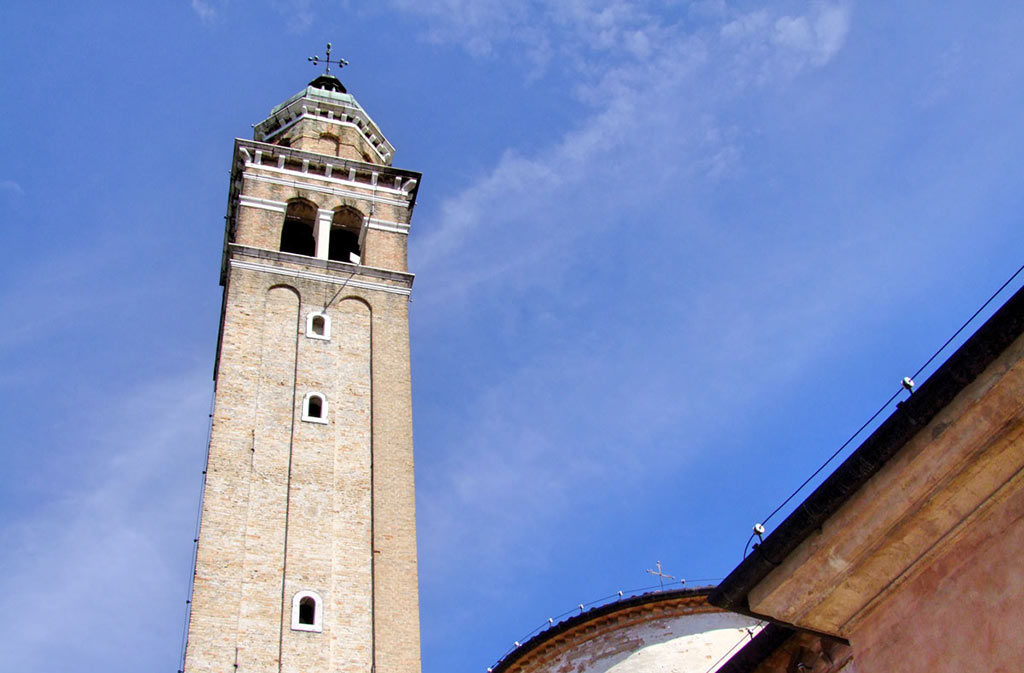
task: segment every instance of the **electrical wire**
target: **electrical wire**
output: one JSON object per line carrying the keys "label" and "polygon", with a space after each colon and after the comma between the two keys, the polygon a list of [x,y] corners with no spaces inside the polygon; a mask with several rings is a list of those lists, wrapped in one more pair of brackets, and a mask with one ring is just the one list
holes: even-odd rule
{"label": "electrical wire", "polygon": [[[903,390],[902,386],[893,395],[834,452],[778,506],[766,517],[760,523],[765,524],[777,514],[818,475],[898,397]],[[932,355],[910,378],[915,380],[996,298],[1008,286],[1024,271],[1024,265],[1021,265]],[[753,534],[744,549],[745,559]]]}
{"label": "electrical wire", "polygon": [[763,526],[770,520],[780,511],[819,474],[867,427],[898,397],[903,390],[901,386],[892,396],[837,449],[831,454],[827,460],[823,463],[806,479],[778,506],[764,519],[760,522]]}
{"label": "electrical wire", "polygon": [[959,335],[978,315],[984,311],[987,307],[1024,269],[1023,263],[986,301],[982,306],[978,308],[972,316],[966,321],[961,326],[914,374],[911,378],[914,379],[921,374],[941,352],[953,342]]}
{"label": "electrical wire", "polygon": [[185,613],[183,622],[180,649],[178,673],[183,673],[187,646],[189,621],[190,621],[198,548],[202,511],[207,474],[209,467],[209,452],[212,433],[213,416],[216,390],[211,390],[209,407],[206,446],[206,456],[203,470],[194,526],[193,550],[187,584],[187,598],[185,602]]}

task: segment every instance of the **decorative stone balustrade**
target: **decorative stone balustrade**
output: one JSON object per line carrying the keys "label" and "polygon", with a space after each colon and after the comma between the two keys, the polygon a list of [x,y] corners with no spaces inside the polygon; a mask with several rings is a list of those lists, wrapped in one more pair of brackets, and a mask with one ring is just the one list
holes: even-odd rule
{"label": "decorative stone balustrade", "polygon": [[365,163],[261,142],[236,139],[236,154],[240,156],[247,166],[268,167],[345,182],[364,187],[368,185],[414,202],[420,175],[414,172],[381,165]]}

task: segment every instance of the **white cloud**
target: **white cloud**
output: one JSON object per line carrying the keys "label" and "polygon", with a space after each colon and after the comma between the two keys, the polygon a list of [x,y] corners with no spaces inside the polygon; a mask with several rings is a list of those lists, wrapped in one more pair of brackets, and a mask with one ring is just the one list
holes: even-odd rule
{"label": "white cloud", "polygon": [[201,20],[208,23],[214,21],[218,15],[218,11],[211,2],[204,0],[191,0],[191,7]]}
{"label": "white cloud", "polygon": [[0,193],[5,193],[13,195],[21,195],[24,193],[23,189],[19,183],[13,180],[0,180]]}
{"label": "white cloud", "polygon": [[[597,342],[585,349],[585,323],[565,327],[574,334],[571,348],[547,343],[468,406],[459,439],[445,447],[446,462],[419,483],[424,575],[444,583],[448,568],[467,565],[451,559],[453,552],[474,558],[473,563],[544,564],[545,550],[536,531],[549,528],[607,485],[648,477],[654,461],[667,471],[677,469],[717,428],[715,420],[739,414],[763,379],[782,384],[827,338],[830,328],[802,333],[792,328],[814,312],[829,313],[809,296],[831,280],[806,277],[813,272],[749,241],[708,241],[714,235],[687,205],[691,194],[741,173],[749,130],[728,119],[729,111],[773,85],[786,86],[800,73],[826,64],[843,45],[850,14],[840,6],[816,5],[803,16],[763,10],[737,16],[716,5],[702,8],[712,25],[696,29],[657,14],[645,3],[614,2],[601,6],[576,2],[540,2],[528,28],[502,3],[483,3],[464,25],[451,19],[451,2],[399,3],[425,17],[429,34],[483,55],[518,47],[525,30],[548,40],[585,113],[557,141],[530,155],[510,148],[486,175],[443,202],[436,222],[420,221],[410,264],[420,274],[419,320],[458,321],[463,308],[476,314],[499,302],[531,310],[534,295],[568,296],[603,304],[573,269],[592,247],[601,255],[616,255],[615,241],[657,234],[672,241],[703,240],[705,260],[690,260],[683,251],[663,268],[623,256],[622,272],[655,283],[660,269],[666,288],[624,285],[648,298],[684,282],[692,285],[679,297],[696,298],[681,333],[650,334],[643,326],[617,322],[612,333],[619,342]],[[752,308],[746,285],[738,290],[728,246],[764,258],[746,265],[746,277],[771,276],[774,284],[759,291],[769,294]],[[685,428],[685,440],[669,458],[653,455],[652,438]],[[726,373],[746,366],[756,370],[739,390]],[[485,49],[470,43],[467,25],[475,27]],[[547,398],[545,390],[573,391],[569,398]],[[689,277],[686,264],[700,266],[702,276]],[[531,555],[517,555],[514,550],[529,543]]]}
{"label": "white cloud", "polygon": [[768,10],[759,10],[733,19],[721,28],[720,35],[732,49],[732,60],[734,64],[731,75],[737,82],[764,85],[788,80],[809,67],[821,67],[828,63],[843,46],[850,23],[850,10],[844,5],[820,3],[813,5],[807,14],[775,16]]}
{"label": "white cloud", "polygon": [[[439,43],[458,42],[471,54],[482,57],[491,55],[498,44],[516,36],[523,38],[533,36],[533,31],[529,30],[527,19],[530,15],[529,8],[525,3],[512,3],[499,0],[433,0],[425,2],[418,0],[392,0],[391,4],[397,9],[426,18],[428,22],[424,36],[428,40]],[[521,42],[530,42],[528,38]]]}
{"label": "white cloud", "polygon": [[793,17],[787,16],[778,18],[774,25],[773,42],[806,56],[810,65],[821,66],[828,62],[842,46],[849,28],[850,15],[848,8],[837,6],[818,5],[812,15]]}
{"label": "white cloud", "polygon": [[[695,173],[721,179],[739,168],[743,152],[742,141],[733,130],[720,129],[719,113],[751,84],[785,83],[805,68],[823,66],[841,46],[849,24],[849,12],[840,6],[818,5],[806,16],[774,16],[763,10],[733,18],[717,31],[688,32],[678,25],[658,21],[633,3],[615,3],[599,11],[584,2],[543,4],[542,18],[567,28],[569,38],[557,40],[562,50],[572,49],[580,70],[574,76],[578,98],[592,107],[592,113],[567,130],[561,140],[530,157],[509,149],[490,173],[443,204],[441,221],[421,236],[414,252],[416,266],[425,271],[484,236],[491,238],[505,228],[532,242],[530,246],[500,247],[501,260],[477,253],[469,263],[480,265],[475,271],[461,265],[462,282],[447,285],[462,292],[472,289],[466,281],[490,281],[546,260],[544,250],[565,244],[566,236],[581,235],[584,229],[536,232],[556,211],[583,217],[594,204],[575,202],[574,184],[587,184],[586,193],[614,193],[619,203],[656,191],[657,185]],[[633,57],[622,62],[616,57],[584,58],[584,54],[599,49],[612,53],[622,43]],[[418,10],[445,26],[437,2],[418,5]],[[649,173],[646,167],[657,158],[666,158],[657,176]],[[485,5],[488,20],[505,12],[498,6]],[[508,39],[503,31],[490,34],[491,40]]]}
{"label": "white cloud", "polygon": [[649,30],[656,26],[657,20],[647,8],[648,2],[619,0],[595,4],[581,0],[541,0],[531,3],[512,3],[495,0],[391,0],[391,6],[422,18],[425,25],[423,37],[431,42],[457,44],[475,57],[490,58],[510,49],[518,55],[525,54],[532,66],[527,76],[535,77],[545,70],[554,58],[565,59],[577,67],[586,68],[587,53],[613,53],[645,59],[650,53]]}
{"label": "white cloud", "polygon": [[770,24],[770,13],[766,10],[758,10],[736,17],[721,27],[720,32],[723,37],[729,39],[748,39],[764,31],[766,27]]}
{"label": "white cloud", "polygon": [[273,5],[286,19],[286,24],[289,31],[293,33],[304,33],[312,26],[315,20],[316,16],[312,0],[273,0]]}
{"label": "white cloud", "polygon": [[[70,251],[61,250],[50,255],[35,258],[31,265],[12,266],[10,271],[13,284],[0,292],[0,312],[7,317],[7,327],[0,335],[0,354],[7,354],[26,344],[37,344],[41,338],[50,338],[63,331],[75,329],[81,326],[80,318],[89,317],[98,309],[115,305],[137,289],[117,285],[113,289],[103,285],[103,280],[95,275],[95,268],[114,265],[120,261],[115,250],[110,246],[99,244],[87,248]],[[0,378],[0,387],[6,383]]]}

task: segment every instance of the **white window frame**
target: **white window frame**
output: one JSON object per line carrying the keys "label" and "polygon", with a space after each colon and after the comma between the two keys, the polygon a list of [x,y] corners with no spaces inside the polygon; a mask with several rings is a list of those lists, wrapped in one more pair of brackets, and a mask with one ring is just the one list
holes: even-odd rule
{"label": "white window frame", "polygon": [[[315,391],[311,391],[305,395],[302,408],[302,420],[308,422],[324,424],[328,424],[328,404],[327,397],[322,393]],[[309,408],[310,400],[314,397],[319,397],[321,401],[321,416],[319,417],[309,415]]]}
{"label": "white window frame", "polygon": [[[309,338],[329,341],[331,338],[331,321],[329,316],[322,312],[312,312],[307,316],[305,334]],[[324,333],[321,335],[315,334],[313,327],[314,318],[318,316],[324,318]]]}
{"label": "white window frame", "polygon": [[[306,590],[297,593],[293,596],[292,607],[291,629],[301,631],[322,632],[323,612],[323,599],[317,592]],[[300,603],[302,599],[307,597],[311,598],[315,601],[314,614],[314,624],[304,624],[300,623]]]}

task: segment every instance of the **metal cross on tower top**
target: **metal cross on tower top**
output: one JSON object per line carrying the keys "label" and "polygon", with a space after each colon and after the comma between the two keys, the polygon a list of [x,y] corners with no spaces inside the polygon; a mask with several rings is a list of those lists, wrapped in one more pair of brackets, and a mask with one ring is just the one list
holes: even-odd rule
{"label": "metal cross on tower top", "polygon": [[317,55],[312,56],[306,59],[315,65],[318,65],[322,60],[326,65],[325,74],[330,75],[330,64],[335,64],[340,69],[349,64],[347,60],[340,58],[332,61],[330,57],[331,53],[331,43],[327,43],[326,48],[326,57],[322,58]]}
{"label": "metal cross on tower top", "polygon": [[676,578],[671,575],[663,573],[662,564],[657,560],[656,565],[657,570],[646,569],[645,572],[649,574],[659,576],[659,581],[660,587],[663,591],[664,587],[664,579],[674,580]]}

